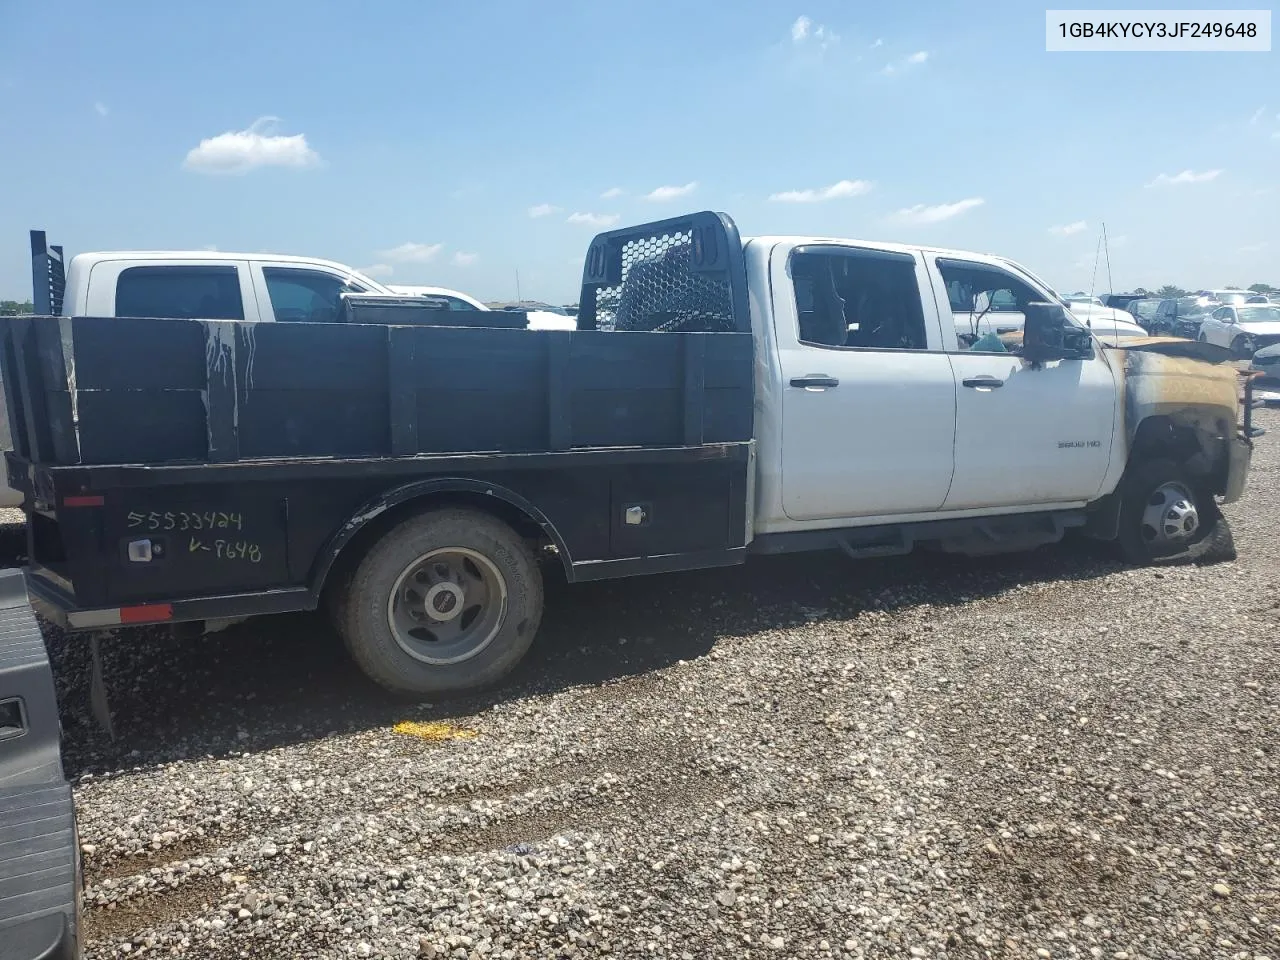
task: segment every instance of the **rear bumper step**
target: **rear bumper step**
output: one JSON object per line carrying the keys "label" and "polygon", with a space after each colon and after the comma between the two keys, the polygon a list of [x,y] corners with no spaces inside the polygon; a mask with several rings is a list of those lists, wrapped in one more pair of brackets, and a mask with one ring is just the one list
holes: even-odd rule
{"label": "rear bumper step", "polygon": [[0,570],[0,960],[73,960],[78,957],[79,879],[80,866],[72,791],[64,776],[60,756],[60,730],[52,670],[40,629],[28,601],[22,572],[18,570]]}

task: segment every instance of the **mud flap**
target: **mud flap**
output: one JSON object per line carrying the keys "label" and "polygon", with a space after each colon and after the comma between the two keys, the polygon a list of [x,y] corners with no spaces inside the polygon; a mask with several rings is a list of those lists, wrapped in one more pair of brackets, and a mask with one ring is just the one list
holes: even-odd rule
{"label": "mud flap", "polygon": [[0,957],[4,960],[71,960],[78,957],[79,859],[72,792],[64,776],[60,754],[61,735],[52,670],[40,628],[29,604],[22,570],[0,570]]}

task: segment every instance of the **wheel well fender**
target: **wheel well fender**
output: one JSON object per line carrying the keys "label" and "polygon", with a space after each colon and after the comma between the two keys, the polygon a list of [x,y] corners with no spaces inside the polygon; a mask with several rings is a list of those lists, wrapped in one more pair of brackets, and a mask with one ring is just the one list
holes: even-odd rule
{"label": "wheel well fender", "polygon": [[1191,473],[1193,477],[1215,489],[1225,477],[1227,462],[1227,450],[1221,439],[1222,424],[1212,421],[1206,423],[1201,417],[1181,416],[1174,414],[1152,414],[1143,419],[1138,425],[1133,437],[1129,457],[1130,464],[1153,459],[1168,459],[1180,464]]}
{"label": "wheel well fender", "polygon": [[554,525],[541,510],[519,494],[503,486],[467,478],[435,478],[405,484],[384,492],[362,505],[331,537],[318,553],[312,577],[313,591],[318,596],[334,572],[346,563],[354,564],[363,551],[383,533],[404,519],[428,506],[446,505],[469,506],[497,517],[531,539],[546,538],[554,547],[567,575],[571,572],[572,560],[565,541]]}

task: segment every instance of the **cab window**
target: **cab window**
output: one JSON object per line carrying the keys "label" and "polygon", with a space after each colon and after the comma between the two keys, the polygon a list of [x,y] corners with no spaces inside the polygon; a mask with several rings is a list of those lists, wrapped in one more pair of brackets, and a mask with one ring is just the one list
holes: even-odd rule
{"label": "cab window", "polygon": [[115,317],[244,320],[244,315],[238,270],[234,265],[201,266],[166,265],[125,268],[116,279]]}
{"label": "cab window", "polygon": [[264,267],[263,272],[276,322],[336,323],[339,312],[341,294],[345,292],[366,292],[363,286],[324,272],[294,268]]}
{"label": "cab window", "polygon": [[928,346],[914,258],[908,255],[839,249],[821,252],[820,248],[801,249],[791,254],[790,265],[796,299],[800,341],[811,346],[889,350],[926,350]]}

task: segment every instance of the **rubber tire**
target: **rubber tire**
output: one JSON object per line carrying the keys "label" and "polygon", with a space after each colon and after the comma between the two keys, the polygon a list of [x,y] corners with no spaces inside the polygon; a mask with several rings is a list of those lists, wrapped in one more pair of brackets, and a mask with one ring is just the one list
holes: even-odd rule
{"label": "rubber tire", "polygon": [[1235,337],[1230,346],[1230,350],[1233,360],[1240,360],[1251,359],[1252,353],[1243,350],[1242,344],[1245,339],[1244,335]]}
{"label": "rubber tire", "polygon": [[[540,623],[543,607],[542,575],[528,542],[506,524],[481,511],[448,507],[419,514],[400,523],[374,543],[356,565],[341,599],[331,606],[339,632],[352,658],[368,677],[393,693],[417,697],[457,694],[484,689],[502,680],[527,653]],[[496,636],[482,652],[460,663],[441,665],[426,664],[405,653],[396,642],[386,615],[391,589],[402,571],[419,557],[442,547],[466,547],[487,557],[507,580],[508,612]]]}
{"label": "rubber tire", "polygon": [[[1189,560],[1204,564],[1236,560],[1236,552],[1229,525],[1211,494],[1193,482],[1182,467],[1170,460],[1153,459],[1131,463],[1120,483],[1121,500],[1118,535],[1115,542],[1121,556],[1127,563],[1144,566],[1166,560]],[[1151,493],[1159,486],[1170,481],[1180,482],[1194,493],[1201,522],[1197,533],[1183,546],[1172,551],[1157,551],[1142,537],[1140,529],[1142,516]]]}

